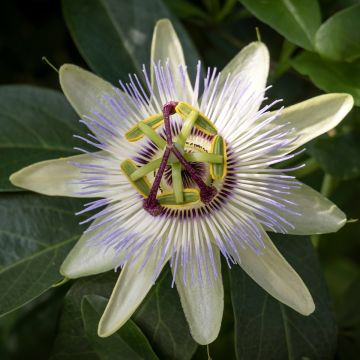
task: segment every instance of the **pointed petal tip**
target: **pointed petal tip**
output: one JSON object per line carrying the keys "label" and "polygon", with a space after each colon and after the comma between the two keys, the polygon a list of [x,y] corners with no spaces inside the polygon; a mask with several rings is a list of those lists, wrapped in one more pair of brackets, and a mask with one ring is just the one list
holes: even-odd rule
{"label": "pointed petal tip", "polygon": [[[339,122],[348,114],[353,107],[354,105],[354,99],[352,95],[345,93],[329,93],[331,94],[326,94],[321,96],[332,98],[334,102],[335,101],[339,103],[339,107],[338,111],[336,115],[339,120]],[[319,98],[321,97],[320,95]]]}
{"label": "pointed petal tip", "polygon": [[284,299],[277,299],[297,312],[302,315],[307,316],[311,315],[315,310],[315,305],[311,294],[309,290],[301,278],[297,275],[300,286],[297,287],[297,291],[293,292],[293,296],[288,298],[285,302]]}
{"label": "pointed petal tip", "polygon": [[122,327],[126,321],[114,323],[110,322],[112,321],[107,322],[104,313],[100,320],[98,326],[97,333],[99,337],[104,338],[108,337],[112,335]]}
{"label": "pointed petal tip", "polygon": [[77,113],[81,116],[91,113],[102,102],[104,95],[110,95],[114,94],[114,89],[113,85],[99,77],[93,73],[76,65],[70,64],[64,64],[60,67],[59,76],[60,85],[65,96]]}
{"label": "pointed petal tip", "polygon": [[9,180],[11,184],[17,187],[22,187],[21,184],[21,177],[19,177],[19,172],[22,170],[15,172],[10,175]]}
{"label": "pointed petal tip", "polygon": [[268,49],[266,45],[266,44],[261,41],[253,41],[243,48],[243,50],[247,49],[249,51],[253,51],[251,52],[262,54],[260,55],[267,57],[265,58],[270,58],[269,50]]}
{"label": "pointed petal tip", "polygon": [[[220,331],[223,316],[224,302],[224,295],[223,282],[221,274],[221,265],[220,254],[219,250],[212,244],[213,256],[217,274],[221,275],[203,281],[198,279],[193,282],[188,270],[186,285],[182,277],[175,277],[176,286],[184,313],[190,329],[190,332],[194,340],[201,345],[206,345],[212,342],[217,338]],[[197,262],[193,259],[193,266],[197,268]],[[203,270],[204,272],[206,267],[204,264]]]}
{"label": "pointed petal tip", "polygon": [[295,306],[291,307],[296,311],[302,315],[307,316],[311,315],[315,310],[315,305],[312,297],[309,291],[308,291],[302,295],[304,296],[302,297],[299,296],[299,298],[298,302]]}
{"label": "pointed petal tip", "polygon": [[166,18],[162,18],[158,20],[155,25],[155,28],[161,26],[169,26],[173,27],[172,22],[171,23],[170,19]]}
{"label": "pointed petal tip", "polygon": [[59,69],[59,81],[62,88],[64,91],[64,86],[66,86],[67,85],[63,82],[67,80],[66,78],[70,73],[75,72],[80,72],[85,71],[85,70],[78,66],[70,63],[66,63],[62,65],[61,65]]}
{"label": "pointed petal tip", "polygon": [[75,279],[80,277],[82,276],[78,276],[74,270],[73,271],[72,266],[70,263],[67,256],[64,261],[60,267],[59,272],[61,275],[67,278],[71,279]]}
{"label": "pointed petal tip", "polygon": [[216,333],[207,331],[208,330],[204,327],[202,332],[201,334],[198,332],[194,333],[190,327],[190,331],[191,335],[196,342],[200,345],[207,345],[215,341],[217,338],[220,331],[220,327],[219,329]]}

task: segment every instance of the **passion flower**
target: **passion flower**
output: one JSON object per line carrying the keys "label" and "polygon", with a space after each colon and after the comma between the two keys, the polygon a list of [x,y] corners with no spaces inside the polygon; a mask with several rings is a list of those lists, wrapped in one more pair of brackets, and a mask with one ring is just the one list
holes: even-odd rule
{"label": "passion flower", "polygon": [[76,136],[97,150],[92,152],[80,147],[81,155],[36,163],[10,176],[13,184],[42,194],[98,198],[86,204],[79,214],[92,211],[86,221],[91,224],[67,257],[60,270],[65,277],[74,278],[121,268],[120,275],[99,325],[99,336],[110,336],[128,320],[149,291],[165,264],[169,262],[185,314],[193,337],[199,344],[208,344],[218,336],[223,312],[223,290],[220,261],[221,253],[229,266],[237,264],[272,296],[305,316],[314,311],[315,305],[305,284],[274,246],[266,231],[294,234],[311,234],[337,231],[346,221],[345,215],[332,203],[317,192],[296,180],[290,173],[296,168],[281,169],[272,166],[297,155],[294,151],[310,140],[336,126],[353,106],[352,96],[345,94],[330,94],[319,96],[288,108],[270,111],[277,101],[260,108],[265,96],[269,62],[268,50],[262,42],[254,42],[247,46],[220,72],[209,68],[203,78],[199,62],[193,87],[188,75],[183,52],[177,36],[169,20],[160,20],[154,30],[149,76],[144,66],[142,78],[132,74],[128,83],[121,83],[117,88],[75,65],[63,65],[60,69],[60,82],[65,95],[90,131],[87,136]]}

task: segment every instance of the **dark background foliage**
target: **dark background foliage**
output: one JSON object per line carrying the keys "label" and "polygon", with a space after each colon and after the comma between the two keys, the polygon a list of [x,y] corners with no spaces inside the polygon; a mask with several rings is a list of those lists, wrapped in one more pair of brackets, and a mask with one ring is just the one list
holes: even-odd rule
{"label": "dark background foliage", "polygon": [[[83,3],[96,5],[98,1],[68,0],[2,0],[0,15],[0,85],[23,84],[32,86],[0,86],[0,148],[0,187],[2,192],[0,201],[0,359],[136,359],[140,358],[183,359],[206,359],[206,348],[197,346],[191,339],[175,290],[170,288],[167,271],[127,326],[104,343],[94,335],[94,328],[116,277],[111,273],[70,282],[51,289],[52,284],[62,279],[56,269],[81,232],[72,214],[80,207],[79,201],[48,198],[23,192],[16,192],[7,181],[8,174],[25,165],[39,160],[72,153],[72,132],[78,131],[77,118],[60,93],[32,87],[43,87],[59,90],[57,75],[42,59],[44,55],[57,67],[67,62],[90,68],[112,82],[137,69],[134,63],[118,64],[103,51],[103,59],[96,58],[90,45],[97,40],[86,22],[98,21],[98,25],[107,25],[106,19],[89,16],[84,22],[79,21]],[[225,270],[226,306],[220,337],[210,347],[213,359],[358,359],[360,352],[360,224],[357,220],[360,215],[360,110],[356,106],[338,128],[307,145],[307,151],[299,160],[309,165],[297,174],[302,180],[332,199],[345,212],[351,221],[337,233],[304,239],[299,237],[276,238],[276,243],[289,261],[303,277],[320,305],[315,315],[304,319],[269,297],[239,269]],[[284,99],[284,105],[292,104],[325,92],[348,91],[356,96],[356,104],[360,105],[360,23],[359,2],[354,0],[320,0],[321,22],[349,7],[349,16],[334,30],[325,27],[312,43],[301,33],[296,33],[297,25],[290,13],[282,12],[282,0],[143,0],[109,1],[125,8],[137,4],[139,12],[144,9],[156,17],[171,16],[184,26],[205,65],[215,65],[221,68],[247,43],[256,39],[255,27],[259,28],[262,39],[269,47],[272,59],[269,83],[273,85],[269,97]],[[44,149],[26,128],[19,128],[17,121],[34,127],[52,149]],[[316,14],[310,9],[317,1],[303,1],[306,21],[314,25]],[[149,52],[148,45],[137,50],[140,60]],[[119,42],[118,53],[127,55],[121,47],[121,39],[113,39]],[[195,60],[187,49],[186,55],[190,64]],[[262,3],[268,8],[263,12]],[[45,131],[51,125],[52,132]]]}

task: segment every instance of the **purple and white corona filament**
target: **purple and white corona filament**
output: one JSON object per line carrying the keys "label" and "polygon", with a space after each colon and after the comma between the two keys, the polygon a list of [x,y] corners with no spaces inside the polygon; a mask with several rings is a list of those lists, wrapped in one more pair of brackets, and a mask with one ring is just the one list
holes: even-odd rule
{"label": "purple and white corona filament", "polygon": [[29,166],[12,175],[11,180],[15,185],[49,195],[74,196],[97,199],[87,203],[78,214],[88,213],[88,228],[64,261],[60,271],[65,277],[75,278],[121,268],[120,275],[100,322],[98,332],[101,337],[111,335],[127,321],[142,301],[165,265],[169,264],[193,338],[200,344],[208,344],[217,337],[222,319],[223,301],[220,255],[224,257],[229,267],[237,264],[262,287],[277,299],[302,314],[307,315],[314,311],[315,306],[307,287],[271,242],[266,231],[294,234],[310,234],[337,231],[346,221],[345,215],[332,203],[320,194],[298,181],[290,173],[297,168],[279,168],[273,166],[297,155],[304,143],[336,126],[353,106],[352,96],[345,94],[330,94],[319,96],[288,108],[270,111],[279,101],[260,107],[264,100],[269,64],[268,52],[264,44],[256,41],[247,46],[220,72],[210,67],[203,77],[199,61],[193,85],[188,75],[180,42],[170,22],[162,19],[155,26],[149,74],[143,66],[142,76],[130,75],[128,84],[120,81],[118,89],[94,75],[73,65],[63,65],[60,70],[60,83],[66,96],[90,131],[86,136],[75,135],[86,144],[78,148],[83,154],[69,158],[46,161]]}
{"label": "purple and white corona filament", "polygon": [[[214,262],[213,245],[217,245],[229,265],[242,262],[238,247],[248,248],[258,254],[262,252],[264,245],[258,223],[274,231],[285,233],[294,226],[283,216],[284,212],[300,217],[296,203],[287,198],[288,192],[301,186],[292,176],[283,174],[294,169],[275,170],[269,166],[295,156],[280,151],[292,144],[296,137],[286,125],[272,125],[280,111],[269,117],[262,117],[275,102],[257,112],[251,118],[246,115],[255,102],[261,104],[265,93],[252,94],[252,98],[246,98],[247,84],[241,76],[228,74],[223,87],[219,89],[220,73],[215,69],[208,69],[206,78],[201,79],[201,64],[197,66],[194,94],[191,99],[173,85],[174,79],[180,79],[180,89],[185,87],[185,67],[181,65],[176,71],[172,71],[168,61],[153,64],[156,80],[152,87],[145,68],[143,82],[149,85],[145,89],[136,75],[130,76],[130,82],[126,84],[120,82],[120,90],[111,96],[107,95],[99,103],[99,110],[81,120],[91,131],[87,138],[76,136],[106,154],[95,153],[94,157],[102,156],[104,163],[101,167],[92,163],[72,163],[79,168],[82,177],[78,184],[82,189],[80,195],[101,194],[106,188],[106,208],[89,217],[85,222],[96,220],[88,229],[89,234],[88,245],[98,247],[100,251],[114,250],[118,261],[117,267],[123,266],[129,259],[135,260],[144,252],[144,266],[158,246],[162,249],[154,279],[159,275],[164,259],[170,259],[174,278],[181,273],[185,284],[190,271],[191,281],[211,281],[219,275]],[[102,199],[87,205],[79,214],[105,207]],[[240,119],[231,126],[226,126],[233,118]],[[191,258],[196,258],[195,264]]]}

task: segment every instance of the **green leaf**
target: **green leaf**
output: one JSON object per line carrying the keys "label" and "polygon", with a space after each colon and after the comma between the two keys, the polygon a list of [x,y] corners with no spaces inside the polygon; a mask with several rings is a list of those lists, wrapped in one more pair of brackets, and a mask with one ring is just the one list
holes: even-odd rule
{"label": "green leaf", "polygon": [[327,92],[343,92],[351,94],[354,98],[355,104],[360,106],[360,61],[352,63],[340,62],[336,62],[329,60],[323,59],[317,54],[309,52],[304,52],[291,61],[293,67],[302,74],[309,76],[312,82],[319,88]]}
{"label": "green leaf", "polygon": [[152,359],[158,359],[145,336],[133,321],[129,320],[120,330],[110,337],[104,338],[100,338],[97,333],[97,329],[100,318],[107,304],[107,299],[96,295],[88,295],[83,298],[81,305],[81,308],[84,324],[86,334],[94,349],[101,360],[105,360]]}
{"label": "green leaf", "polygon": [[337,13],[322,24],[316,34],[315,41],[315,46],[318,53],[333,60],[340,61],[354,61],[360,58],[360,33],[359,29],[360,9],[360,4],[347,8]]}
{"label": "green leaf", "polygon": [[0,357],[2,360],[19,359],[27,359],[30,353],[32,358],[37,360],[48,359],[50,354],[57,329],[57,323],[53,320],[58,318],[60,315],[64,291],[64,287],[50,290],[30,303],[11,313],[0,318]]}
{"label": "green leaf", "polygon": [[25,304],[43,293],[62,278],[58,271],[63,260],[80,235],[82,230],[78,223],[79,219],[73,215],[82,206],[79,200],[63,198],[52,198],[26,193],[20,194],[4,194],[0,199],[0,286],[2,290],[0,296],[0,315],[10,312]]}
{"label": "green leaf", "polygon": [[149,66],[150,56],[150,48],[153,30],[156,21],[162,18],[170,18],[183,44],[185,56],[189,65],[189,69],[194,68],[199,57],[188,36],[178,20],[172,16],[161,0],[146,1],[142,0],[89,0],[63,0],[62,3],[65,20],[73,39],[82,55],[91,69],[98,74],[114,84],[119,80],[127,80],[129,73],[140,72],[143,64]]}
{"label": "green leaf", "polygon": [[326,173],[345,180],[360,176],[360,133],[356,131],[338,135],[331,137],[318,138],[309,148],[309,150],[312,155]]}
{"label": "green leaf", "polygon": [[118,274],[109,271],[108,273],[84,278],[77,280],[70,289],[65,298],[57,337],[55,341],[53,352],[51,360],[100,360],[100,358],[93,348],[88,338],[86,337],[81,312],[81,301],[85,295],[100,295],[108,298],[116,281]]}
{"label": "green leaf", "polygon": [[143,303],[133,317],[133,319],[150,341],[153,348],[161,359],[185,360],[191,359],[196,350],[197,345],[190,335],[189,328],[187,323],[181,306],[179,297],[176,289],[171,287],[172,276],[168,267],[158,279],[155,288],[154,286]]}
{"label": "green leaf", "polygon": [[281,252],[302,278],[308,287],[314,299],[316,306],[315,312],[308,317],[301,315],[274,299],[260,287],[238,267],[230,269],[230,282],[235,321],[235,334],[237,359],[245,360],[250,359],[266,360],[271,359],[333,359],[336,346],[337,327],[331,309],[327,291],[315,252],[308,238],[297,236],[281,236],[272,234],[271,238],[276,238],[275,244]]}
{"label": "green leaf", "polygon": [[265,23],[276,30],[288,40],[299,46],[309,50],[314,49],[314,40],[315,34],[321,23],[321,15],[319,5],[317,0],[260,0],[256,1],[252,0],[239,0],[251,13]]}
{"label": "green leaf", "polygon": [[[138,310],[131,320],[137,325],[149,341],[152,348],[161,359],[185,360],[190,359],[196,350],[197,345],[192,338],[182,310],[179,298],[176,289],[171,287],[172,276],[168,268],[162,274]],[[116,281],[118,274],[111,272],[104,274],[80,279],[72,286],[65,299],[63,313],[60,323],[59,334],[55,342],[54,351],[51,360],[100,360],[99,354],[92,348],[92,344],[86,336],[80,310],[82,298],[86,295],[97,295],[109,298]]]}
{"label": "green leaf", "polygon": [[62,94],[52,90],[39,88],[31,86],[14,85],[0,87],[0,124],[1,128],[0,137],[0,191],[22,191],[9,183],[9,175],[23,167],[39,161],[64,156],[75,155],[73,138],[73,134],[81,133],[82,129],[78,121],[78,117],[67,102]]}

